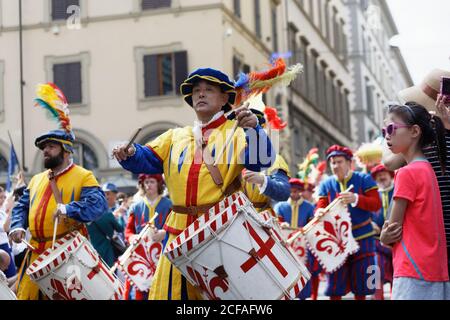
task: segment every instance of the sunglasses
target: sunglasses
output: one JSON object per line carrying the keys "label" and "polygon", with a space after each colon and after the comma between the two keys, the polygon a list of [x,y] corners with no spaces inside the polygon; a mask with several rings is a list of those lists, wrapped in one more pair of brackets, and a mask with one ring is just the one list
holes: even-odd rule
{"label": "sunglasses", "polygon": [[384,139],[387,136],[385,135],[390,135],[390,136],[394,135],[397,129],[402,128],[406,128],[411,126],[409,125],[399,124],[395,123],[391,123],[386,127],[382,128],[382,135]]}

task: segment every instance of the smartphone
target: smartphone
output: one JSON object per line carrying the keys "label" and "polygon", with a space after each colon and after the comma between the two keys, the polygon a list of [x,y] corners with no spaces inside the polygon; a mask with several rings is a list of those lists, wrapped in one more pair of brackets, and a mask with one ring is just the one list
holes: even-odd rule
{"label": "smartphone", "polygon": [[441,80],[441,95],[445,96],[446,98],[444,103],[446,104],[450,104],[450,78],[448,77],[442,77]]}

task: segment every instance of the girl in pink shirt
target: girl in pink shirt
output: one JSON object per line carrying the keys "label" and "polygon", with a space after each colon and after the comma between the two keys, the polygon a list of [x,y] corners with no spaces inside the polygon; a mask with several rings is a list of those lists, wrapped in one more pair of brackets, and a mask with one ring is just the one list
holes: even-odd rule
{"label": "girl in pink shirt", "polygon": [[423,106],[413,103],[389,106],[388,117],[388,126],[382,129],[389,149],[396,154],[402,154],[408,164],[396,172],[392,211],[389,221],[384,224],[380,239],[383,245],[393,245],[393,258],[394,278],[392,292],[392,299],[401,300],[420,300],[427,299],[438,300],[445,299],[445,284],[449,279],[448,275],[446,242],[440,192],[435,174],[432,167],[422,152],[422,148],[436,140],[439,151],[439,158],[443,172],[445,172],[446,154],[445,130],[440,118],[430,115]]}

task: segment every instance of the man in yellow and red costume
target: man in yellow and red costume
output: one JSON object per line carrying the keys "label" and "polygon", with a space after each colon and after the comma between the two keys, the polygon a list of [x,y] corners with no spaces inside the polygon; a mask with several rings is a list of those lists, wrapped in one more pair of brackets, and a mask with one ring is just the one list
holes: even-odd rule
{"label": "man in yellow and red costume", "polygon": [[[25,272],[27,268],[39,255],[52,246],[55,216],[59,215],[56,239],[60,239],[69,233],[76,230],[80,231],[86,235],[85,223],[98,219],[108,208],[105,196],[92,172],[74,164],[72,160],[74,137],[72,132],[69,133],[63,130],[53,130],[35,139],[35,145],[42,151],[44,159],[44,165],[47,170],[32,177],[30,182],[19,202],[13,209],[10,236],[14,242],[19,243],[24,239],[26,229],[30,228],[31,236],[30,244],[37,250],[28,251],[20,270],[17,296],[19,300],[37,300],[46,298],[36,283],[32,282],[29,276]],[[53,194],[49,177],[54,180],[62,198],[62,203],[58,204]]]}
{"label": "man in yellow and red costume", "polygon": [[[166,183],[173,206],[164,228],[169,233],[168,244],[200,216],[226,196],[240,190],[240,174],[244,168],[258,172],[273,165],[275,155],[270,141],[264,131],[259,125],[257,118],[246,106],[235,109],[235,121],[229,120],[223,115],[230,110],[235,101],[236,96],[235,83],[223,73],[217,70],[206,68],[193,71],[182,84],[180,89],[185,101],[195,110],[197,120],[194,126],[168,130],[153,141],[144,146],[136,144],[127,150],[125,145],[114,149],[114,154],[124,168],[136,174],[143,173],[153,174],[164,173]],[[149,300],[172,300],[201,299],[200,292],[185,279],[166,257],[161,256],[149,294]],[[229,144],[224,143],[232,130],[236,120],[238,127]],[[225,144],[226,149],[222,157],[218,157]],[[218,166],[212,165],[217,156]]]}

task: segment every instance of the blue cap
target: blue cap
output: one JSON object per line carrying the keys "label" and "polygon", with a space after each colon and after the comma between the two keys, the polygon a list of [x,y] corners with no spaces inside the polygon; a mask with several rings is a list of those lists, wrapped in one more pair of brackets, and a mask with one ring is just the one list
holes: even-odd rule
{"label": "blue cap", "polygon": [[56,142],[61,144],[66,151],[70,153],[73,153],[73,145],[75,138],[72,132],[71,133],[67,133],[66,131],[58,129],[59,130],[53,130],[46,133],[36,138],[35,142],[35,146],[42,150],[45,144],[45,142],[50,141]]}
{"label": "blue cap", "polygon": [[231,109],[231,105],[235,104],[236,94],[235,85],[234,81],[230,80],[228,76],[221,71],[210,68],[200,68],[191,73],[185,81],[181,84],[180,89],[181,94],[184,96],[184,100],[192,107],[193,106],[192,95],[193,88],[194,84],[201,80],[203,80],[219,85],[224,92],[229,94],[229,98],[228,103],[224,106],[223,110],[227,113]]}
{"label": "blue cap", "polygon": [[102,190],[102,191],[106,192],[108,191],[116,193],[118,192],[117,186],[115,184],[108,182],[104,184],[103,183]]}

